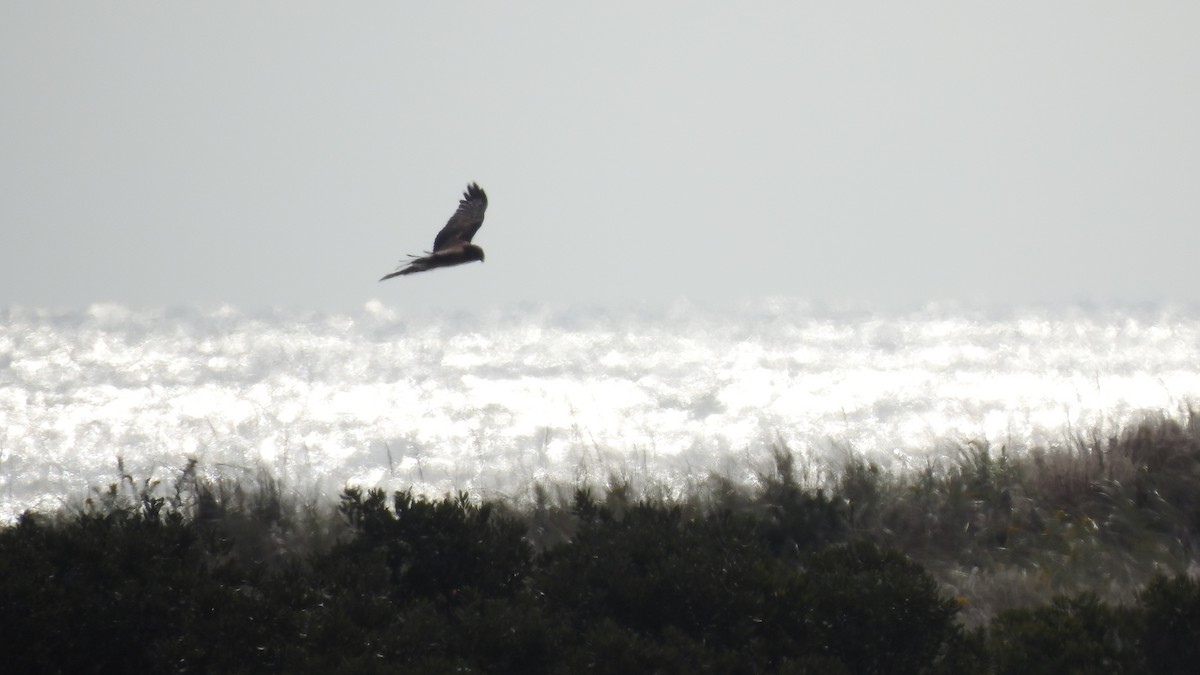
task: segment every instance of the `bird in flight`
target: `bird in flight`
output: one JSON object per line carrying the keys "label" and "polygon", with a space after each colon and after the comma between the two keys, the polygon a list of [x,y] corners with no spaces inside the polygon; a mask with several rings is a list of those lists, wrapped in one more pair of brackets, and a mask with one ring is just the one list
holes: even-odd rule
{"label": "bird in flight", "polygon": [[484,261],[484,250],[470,241],[482,225],[487,204],[486,193],[474,182],[467,187],[456,211],[437,235],[431,251],[422,256],[409,255],[409,259],[394,271],[382,277],[381,281],[397,276],[476,261]]}

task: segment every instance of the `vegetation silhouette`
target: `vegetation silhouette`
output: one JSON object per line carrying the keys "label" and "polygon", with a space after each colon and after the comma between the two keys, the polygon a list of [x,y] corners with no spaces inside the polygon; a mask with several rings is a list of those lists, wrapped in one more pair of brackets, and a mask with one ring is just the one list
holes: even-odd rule
{"label": "vegetation silhouette", "polygon": [[637,495],[627,482],[613,481],[600,497],[587,485],[563,491],[537,487],[531,503],[480,502],[465,493],[437,498],[347,486],[336,505],[297,497],[266,472],[244,481],[208,478],[191,462],[168,484],[132,477],[119,464],[117,481],[59,513],[26,513],[0,532],[0,647],[12,672],[574,673],[579,672],[890,673],[1190,672],[1200,655],[1200,584],[1194,576],[1200,523],[1200,425],[1191,413],[1182,420],[1155,416],[1110,436],[1074,437],[1061,446],[1016,453],[981,442],[963,443],[952,461],[896,474],[851,453],[838,471],[814,472],[782,445],[774,449],[773,467],[747,486],[719,476],[679,497]]}

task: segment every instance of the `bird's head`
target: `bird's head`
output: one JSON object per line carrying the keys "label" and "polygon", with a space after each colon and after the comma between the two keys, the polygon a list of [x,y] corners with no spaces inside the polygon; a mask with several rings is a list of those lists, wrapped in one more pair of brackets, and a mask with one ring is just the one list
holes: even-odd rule
{"label": "bird's head", "polygon": [[464,252],[468,260],[476,260],[483,262],[485,258],[484,252],[482,248],[473,244],[469,244],[465,247]]}

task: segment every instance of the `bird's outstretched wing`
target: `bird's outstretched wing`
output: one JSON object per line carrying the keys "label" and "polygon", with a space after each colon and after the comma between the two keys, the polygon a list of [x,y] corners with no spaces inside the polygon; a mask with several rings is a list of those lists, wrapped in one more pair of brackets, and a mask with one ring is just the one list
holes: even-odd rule
{"label": "bird's outstretched wing", "polygon": [[423,256],[410,256],[410,260],[400,266],[397,270],[382,277],[380,281],[387,280],[396,276],[409,274],[476,261],[483,261],[485,256],[481,248],[471,243],[472,238],[482,225],[487,205],[487,196],[477,183],[471,183],[466,189],[457,209],[448,222],[437,235],[432,249]]}
{"label": "bird's outstretched wing", "polygon": [[488,202],[485,193],[475,182],[467,187],[457,209],[447,223],[437,235],[435,239],[432,251],[435,252],[459,243],[470,243],[473,237],[482,225]]}

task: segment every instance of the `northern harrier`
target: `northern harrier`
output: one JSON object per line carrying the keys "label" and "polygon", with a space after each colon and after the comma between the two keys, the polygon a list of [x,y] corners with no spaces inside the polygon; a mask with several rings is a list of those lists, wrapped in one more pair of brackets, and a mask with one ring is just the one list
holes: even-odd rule
{"label": "northern harrier", "polygon": [[440,267],[452,266],[474,261],[484,261],[484,251],[478,246],[471,243],[472,238],[482,225],[487,204],[486,193],[475,183],[471,183],[466,189],[457,209],[448,222],[437,235],[431,251],[422,256],[409,255],[410,259],[395,271],[382,277],[381,281],[400,275],[416,273]]}

